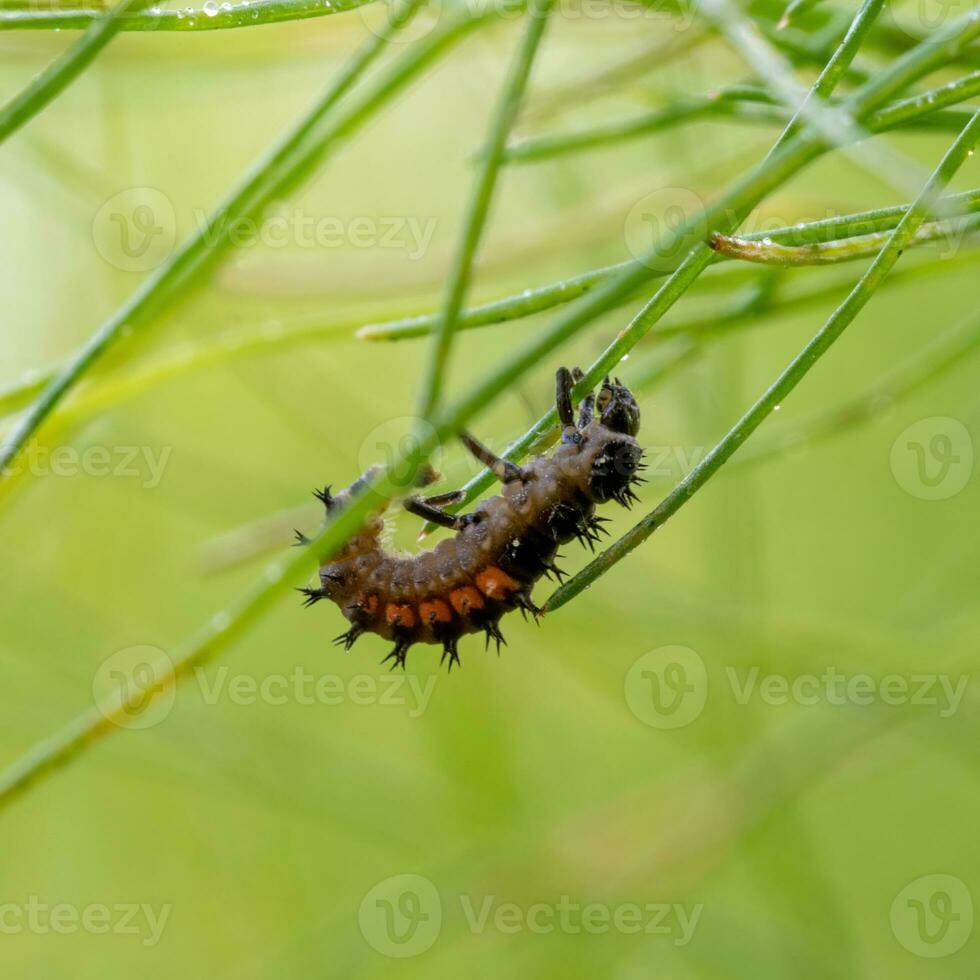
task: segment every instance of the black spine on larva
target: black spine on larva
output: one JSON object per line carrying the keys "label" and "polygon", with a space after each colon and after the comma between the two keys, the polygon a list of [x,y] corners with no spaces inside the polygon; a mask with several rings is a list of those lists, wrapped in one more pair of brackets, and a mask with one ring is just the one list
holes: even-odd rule
{"label": "black spine on larva", "polygon": [[[639,426],[639,410],[630,392],[618,382],[605,382],[595,398],[589,398],[576,426],[571,414],[570,385],[579,375],[559,371],[558,400],[563,426],[561,443],[549,458],[537,457],[520,467],[502,462],[470,436],[465,440],[481,461],[488,463],[504,484],[501,492],[455,522],[456,534],[428,552],[410,559],[387,555],[381,547],[381,515],[376,515],[320,568],[320,589],[303,589],[308,606],[326,597],[338,605],[352,626],[336,640],[348,650],[362,633],[372,632],[394,643],[384,662],[404,668],[409,647],[416,642],[439,644],[450,669],[459,662],[458,638],[481,630],[499,648],[504,641],[498,622],[514,608],[539,613],[531,598],[532,587],[541,576],[562,578],[556,563],[559,547],[575,539],[593,549],[606,519],[595,515],[597,505],[613,500],[628,508],[642,467],[642,450],[634,438]],[[334,496],[329,487],[317,493],[328,513],[347,504],[365,478]],[[415,499],[414,512],[426,517],[424,503],[431,511],[437,498]],[[436,475],[429,473],[420,485],[431,483]],[[444,525],[453,527],[454,521],[446,515]]]}

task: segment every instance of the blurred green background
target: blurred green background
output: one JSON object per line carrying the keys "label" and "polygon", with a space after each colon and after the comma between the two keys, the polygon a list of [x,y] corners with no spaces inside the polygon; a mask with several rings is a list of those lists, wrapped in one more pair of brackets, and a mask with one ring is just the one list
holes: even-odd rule
{"label": "blurred green background", "polygon": [[[366,636],[348,656],[329,643],[344,625],[337,609],[284,600],[218,659],[126,731],[115,733],[4,812],[0,903],[0,961],[4,977],[404,977],[975,978],[980,957],[969,898],[980,900],[976,705],[978,489],[971,456],[980,418],[976,359],[830,440],[722,473],[641,549],[539,627],[510,616],[499,658],[473,637],[462,644],[463,669],[447,677],[433,647],[413,650],[407,679],[393,682],[379,665],[386,644]],[[51,460],[7,498],[0,539],[3,681],[0,709],[4,765],[89,706],[113,668],[173,647],[262,574],[264,555],[319,519],[311,487],[348,483],[400,436],[415,407],[426,343],[364,344],[345,325],[436,308],[485,121],[519,30],[511,23],[478,32],[340,150],[281,211],[339,223],[339,241],[241,247],[202,290],[127,343],[124,374],[179,346],[244,326],[275,330],[303,320],[341,324],[334,339],[231,359],[135,391],[50,438],[52,444],[110,452],[110,475]],[[0,152],[2,385],[66,358],[147,275],[112,250],[113,214],[153,201],[165,252],[314,97],[368,33],[360,13],[215,35],[121,36],[82,79]],[[709,199],[767,150],[777,130],[708,120],[637,142],[506,170],[480,260],[474,298],[491,299],[627,257],[626,218],[644,196],[670,188]],[[618,535],[718,439],[825,320],[828,302],[721,335],[655,385],[642,385],[646,344],[622,365],[623,380],[640,385],[644,441],[658,464],[635,515],[612,513]],[[755,438],[763,445],[810,414],[858,395],[978,306],[977,270],[958,248],[943,253],[949,268],[880,292],[839,344]],[[529,115],[521,131],[569,131],[744,79],[744,66],[712,42],[597,99],[572,90],[549,117]],[[531,101],[673,36],[676,22],[567,15],[556,18],[535,71]],[[748,224],[755,229],[903,202],[903,194],[835,154],[777,193]],[[547,408],[557,365],[589,363],[641,301],[605,317],[478,417],[474,432],[500,448]],[[453,352],[449,390],[457,396],[545,321],[547,316],[462,334]],[[13,95],[70,37],[0,33],[0,97]],[[950,142],[946,134],[887,137],[928,173]],[[819,682],[797,698],[779,685],[830,671],[872,687],[838,700]],[[91,926],[24,927],[30,902],[71,908]],[[715,310],[727,297],[707,285],[671,312],[671,321]],[[449,487],[474,472],[455,446],[439,457]],[[787,274],[790,284],[861,274],[862,264]],[[394,542],[413,550],[418,521],[398,513]],[[976,157],[956,180],[960,189],[980,184]],[[433,233],[421,249],[408,240],[408,221]],[[912,441],[925,448],[930,479],[916,470]],[[596,906],[585,924],[561,905]],[[587,556],[571,545],[564,566],[579,569]]]}

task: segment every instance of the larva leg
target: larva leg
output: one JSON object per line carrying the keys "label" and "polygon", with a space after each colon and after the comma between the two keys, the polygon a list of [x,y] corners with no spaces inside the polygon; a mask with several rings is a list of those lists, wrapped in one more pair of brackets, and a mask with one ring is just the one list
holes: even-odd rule
{"label": "larva leg", "polygon": [[469,434],[463,431],[459,437],[467,449],[503,483],[507,483],[524,479],[525,475],[522,468],[511,462],[499,457]]}
{"label": "larva leg", "polygon": [[332,493],[332,486],[328,485],[321,489],[314,490],[314,496],[323,504],[325,509],[328,513],[335,504],[336,499]]}
{"label": "larva leg", "polygon": [[403,502],[403,506],[406,511],[440,526],[455,530],[461,529],[465,522],[464,518],[448,514],[438,507],[425,500],[413,496],[406,498]]}
{"label": "larva leg", "polygon": [[440,494],[422,498],[424,503],[439,507],[443,507],[459,503],[465,498],[465,492],[462,490],[454,490]]}
{"label": "larva leg", "polygon": [[578,428],[583,429],[591,423],[594,411],[595,399],[594,394],[589,394],[581,403],[578,421]]}
{"label": "larva leg", "polygon": [[[351,497],[358,496],[366,490],[381,471],[381,466],[371,466],[359,477],[352,483],[346,492]],[[328,510],[331,504],[325,502]]]}
{"label": "larva leg", "polygon": [[572,374],[567,367],[560,367],[556,374],[556,403],[557,413],[562,426],[567,427],[574,425],[574,414],[571,393],[574,383]]}
{"label": "larva leg", "polygon": [[571,370],[563,367],[556,372],[556,410],[562,426],[562,443],[578,444],[581,442],[580,430],[591,421],[594,402],[593,396],[589,395],[583,402],[577,427],[576,425],[572,397],[572,388],[584,375],[578,367]]}

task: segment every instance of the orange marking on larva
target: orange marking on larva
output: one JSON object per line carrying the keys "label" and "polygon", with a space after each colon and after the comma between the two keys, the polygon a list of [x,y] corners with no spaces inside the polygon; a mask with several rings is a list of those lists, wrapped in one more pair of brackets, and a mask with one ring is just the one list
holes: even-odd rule
{"label": "orange marking on larva", "polygon": [[466,615],[472,609],[479,609],[483,608],[484,604],[483,598],[479,592],[471,586],[465,586],[450,592],[450,601],[454,609],[461,615]]}
{"label": "orange marking on larva", "polygon": [[476,583],[481,592],[491,599],[504,599],[508,593],[519,589],[520,584],[497,566],[489,566],[476,574]]}
{"label": "orange marking on larva", "polygon": [[373,616],[377,611],[379,602],[378,600],[378,596],[374,594],[369,594],[360,600],[361,607],[369,616]]}
{"label": "orange marking on larva", "polygon": [[397,605],[393,603],[389,603],[386,607],[386,620],[390,625],[411,628],[415,626],[415,613],[411,605]]}
{"label": "orange marking on larva", "polygon": [[420,616],[423,622],[431,624],[438,622],[447,623],[451,622],[453,617],[452,612],[448,604],[440,599],[434,599],[425,601],[420,604]]}

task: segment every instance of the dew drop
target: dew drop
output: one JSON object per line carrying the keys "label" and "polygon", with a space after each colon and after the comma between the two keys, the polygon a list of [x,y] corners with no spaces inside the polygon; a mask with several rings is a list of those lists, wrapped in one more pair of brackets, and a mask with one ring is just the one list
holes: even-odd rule
{"label": "dew drop", "polygon": [[217,15],[219,8],[216,0],[206,0],[202,8],[207,17],[213,17]]}
{"label": "dew drop", "polygon": [[213,616],[211,622],[212,630],[216,632],[223,632],[228,629],[231,624],[231,617],[227,611],[221,611]]}

